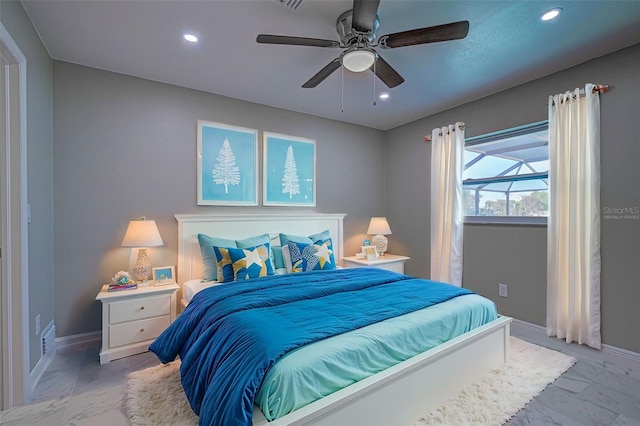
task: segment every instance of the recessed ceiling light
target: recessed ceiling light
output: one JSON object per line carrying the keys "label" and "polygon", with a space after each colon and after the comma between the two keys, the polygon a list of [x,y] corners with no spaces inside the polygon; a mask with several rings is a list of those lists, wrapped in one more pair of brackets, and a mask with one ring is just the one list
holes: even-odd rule
{"label": "recessed ceiling light", "polygon": [[554,19],[558,17],[562,11],[562,8],[553,8],[543,13],[540,18],[543,21],[549,21]]}
{"label": "recessed ceiling light", "polygon": [[379,96],[380,99],[387,99],[391,96],[387,93],[381,93]]}
{"label": "recessed ceiling light", "polygon": [[195,43],[198,42],[198,38],[195,35],[187,33],[183,35],[183,38],[187,41],[191,43]]}

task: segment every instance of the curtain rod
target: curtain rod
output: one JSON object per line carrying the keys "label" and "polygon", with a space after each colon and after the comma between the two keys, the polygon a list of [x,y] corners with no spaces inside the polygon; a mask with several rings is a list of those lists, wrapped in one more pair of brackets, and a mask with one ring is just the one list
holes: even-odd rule
{"label": "curtain rod", "polygon": [[[431,136],[427,136],[429,135],[425,136],[424,137],[424,141],[427,142],[431,142]],[[462,125],[458,126],[460,130],[464,130],[466,127],[466,125],[464,124],[460,124]],[[439,136],[441,136],[443,135],[441,131],[439,134]]]}
{"label": "curtain rod", "polygon": [[[594,85],[594,88],[592,89],[592,93],[601,92],[599,93],[604,93],[609,92],[610,88],[609,84],[605,84],[603,85],[597,84],[599,85]],[[424,136],[424,141],[427,142],[431,142],[431,137],[427,135],[428,136]],[[583,88],[580,92],[581,97],[582,96],[586,96]],[[465,125],[461,125],[459,129],[464,130],[465,129]],[[442,132],[438,135],[442,136]]]}
{"label": "curtain rod", "polygon": [[[601,93],[605,93],[609,91],[611,87],[607,84],[603,84],[605,85],[594,85],[594,86],[591,92],[595,94],[597,92]],[[579,94],[580,92],[580,97],[583,97],[587,95],[584,93],[584,89],[580,89]],[[576,99],[575,95],[571,98]],[[554,104],[553,100],[552,102],[552,106]]]}

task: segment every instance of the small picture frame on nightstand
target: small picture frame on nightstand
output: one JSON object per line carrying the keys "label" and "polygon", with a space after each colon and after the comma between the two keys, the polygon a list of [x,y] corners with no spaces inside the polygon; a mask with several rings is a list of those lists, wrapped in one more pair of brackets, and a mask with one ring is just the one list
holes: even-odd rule
{"label": "small picture frame on nightstand", "polygon": [[164,266],[162,267],[158,267],[152,268],[152,274],[154,282],[154,285],[164,285],[171,284],[175,282],[175,266]]}
{"label": "small picture frame on nightstand", "polygon": [[375,246],[362,246],[362,251],[365,256],[367,261],[379,260],[378,259],[378,254],[377,250]]}

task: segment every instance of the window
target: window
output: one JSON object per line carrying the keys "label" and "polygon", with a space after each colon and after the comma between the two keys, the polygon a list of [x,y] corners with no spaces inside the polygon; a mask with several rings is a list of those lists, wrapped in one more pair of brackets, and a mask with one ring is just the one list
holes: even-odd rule
{"label": "window", "polygon": [[545,223],[548,215],[548,178],[549,162],[548,139],[548,123],[545,121],[467,139],[465,146],[463,181],[465,222],[530,223]]}

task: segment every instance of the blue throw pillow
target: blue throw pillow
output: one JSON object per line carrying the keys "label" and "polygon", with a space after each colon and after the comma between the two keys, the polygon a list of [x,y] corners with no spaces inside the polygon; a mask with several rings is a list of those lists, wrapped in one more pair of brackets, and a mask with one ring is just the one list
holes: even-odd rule
{"label": "blue throw pillow", "polygon": [[240,248],[244,248],[255,247],[259,245],[266,244],[270,244],[270,237],[268,233],[240,240],[236,240],[235,243],[236,243],[235,247]]}
{"label": "blue throw pillow", "polygon": [[273,275],[274,272],[271,266],[270,255],[270,248],[268,243],[256,247],[240,248],[227,248],[232,264],[234,281],[261,277],[269,275]]}
{"label": "blue throw pillow", "polygon": [[[259,245],[266,244],[271,245],[270,234],[266,233],[257,236],[248,238],[241,240],[236,240],[236,247],[241,248],[254,247]],[[273,250],[271,250],[269,254],[271,265],[272,270],[275,262]]]}
{"label": "blue throw pillow", "polygon": [[[213,281],[226,282],[233,281],[233,270],[229,256],[227,251],[221,251],[220,248],[240,248],[253,247],[264,244],[270,244],[270,237],[267,233],[260,235],[240,240],[234,240],[217,237],[212,237],[205,234],[198,234],[198,240],[202,254],[203,264],[203,273],[202,282]],[[271,264],[274,261],[270,260]]]}
{"label": "blue throw pillow", "polygon": [[286,246],[289,241],[298,243],[311,244],[315,243],[319,241],[324,241],[331,238],[328,229],[319,233],[308,236],[301,236],[289,234],[281,233],[279,234],[281,246]]}
{"label": "blue throw pillow", "polygon": [[309,235],[309,237],[314,243],[323,242],[330,239],[331,238],[329,230],[326,230],[316,234]]}
{"label": "blue throw pillow", "polygon": [[274,268],[277,269],[285,268],[286,267],[283,255],[282,247],[280,246],[272,246],[271,249],[273,254]]}
{"label": "blue throw pillow", "polygon": [[331,239],[330,238],[324,241],[319,241],[313,244],[299,243],[290,241],[287,243],[292,265],[292,272],[301,272],[315,270],[332,270],[336,268]]}
{"label": "blue throw pillow", "polygon": [[203,273],[202,280],[203,282],[210,281],[218,281],[223,282],[222,277],[222,271],[218,269],[218,259],[215,251],[215,247],[236,247],[236,242],[233,240],[223,238],[213,237],[203,234],[198,234],[198,240],[201,251],[203,263]]}
{"label": "blue throw pillow", "polygon": [[224,283],[234,281],[234,275],[232,262],[229,250],[237,247],[220,247],[214,246],[213,248],[217,259],[218,279],[219,282]]}

